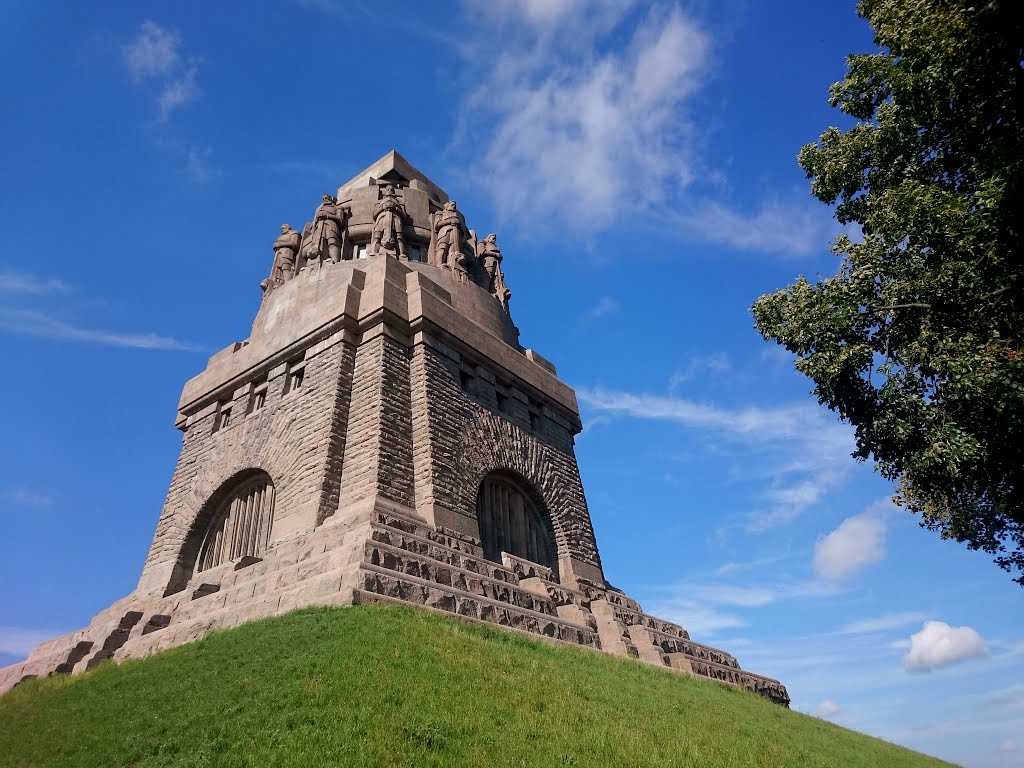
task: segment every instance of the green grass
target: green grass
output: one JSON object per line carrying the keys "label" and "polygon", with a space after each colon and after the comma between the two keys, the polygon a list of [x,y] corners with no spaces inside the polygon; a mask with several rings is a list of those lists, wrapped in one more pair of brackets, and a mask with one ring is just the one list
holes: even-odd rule
{"label": "green grass", "polygon": [[555,647],[520,636],[408,608],[357,607],[341,609],[308,609],[213,634],[202,641],[145,659],[104,665],[82,676],[28,681],[0,699],[0,766],[240,766],[511,766],[696,766],[716,768],[728,766],[939,766],[948,764],[780,707],[744,691],[575,648]]}

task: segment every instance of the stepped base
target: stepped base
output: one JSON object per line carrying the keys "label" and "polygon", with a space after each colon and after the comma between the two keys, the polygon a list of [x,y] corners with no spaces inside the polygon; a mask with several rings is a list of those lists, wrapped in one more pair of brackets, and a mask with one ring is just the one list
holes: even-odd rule
{"label": "stepped base", "polygon": [[28,678],[83,672],[108,659],[138,658],[196,640],[214,630],[311,605],[341,606],[379,602],[413,605],[563,643],[569,643],[750,689],[786,707],[790,696],[780,682],[744,671],[731,654],[693,641],[682,627],[644,613],[636,601],[604,585],[578,580],[575,588],[559,583],[548,568],[504,553],[501,564],[485,559],[477,540],[389,509],[334,516],[314,531],[274,545],[259,558],[244,558],[198,573],[183,589],[171,595],[133,593],[97,615],[88,627],[38,646],[26,661],[0,669],[0,693]]}

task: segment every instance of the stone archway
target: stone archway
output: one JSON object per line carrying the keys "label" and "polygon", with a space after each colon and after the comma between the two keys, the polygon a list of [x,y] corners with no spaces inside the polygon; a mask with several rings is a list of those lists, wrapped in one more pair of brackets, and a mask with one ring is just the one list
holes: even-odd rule
{"label": "stone archway", "polygon": [[179,552],[164,595],[174,594],[184,589],[194,574],[231,560],[247,555],[257,555],[266,549],[272,533],[274,514],[275,487],[270,475],[263,470],[252,468],[236,473],[218,487],[199,511],[191,525]]}
{"label": "stone archway", "polygon": [[486,558],[500,563],[502,551],[544,566],[557,573],[557,548],[550,518],[542,504],[537,503],[538,495],[525,480],[506,471],[489,472],[483,479],[478,492],[476,510],[481,543]]}
{"label": "stone archway", "polygon": [[268,474],[261,472],[242,481],[226,495],[212,515],[195,567],[197,573],[245,556],[257,556],[266,550],[272,531],[274,507],[274,485]]}

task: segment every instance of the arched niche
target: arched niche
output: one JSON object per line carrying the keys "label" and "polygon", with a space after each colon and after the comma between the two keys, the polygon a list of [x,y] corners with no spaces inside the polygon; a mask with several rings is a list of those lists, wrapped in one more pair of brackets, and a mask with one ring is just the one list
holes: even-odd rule
{"label": "arched niche", "polygon": [[498,471],[490,473],[483,478],[478,492],[476,512],[480,530],[480,538],[485,557],[500,563],[502,551],[547,567],[557,574],[557,549],[551,521],[539,496],[526,480],[509,472]]}
{"label": "arched niche", "polygon": [[271,477],[263,470],[252,468],[237,473],[227,480],[212,494],[196,516],[179,552],[164,595],[169,595],[181,591],[195,574],[246,555],[258,555],[267,548],[273,531],[275,489]]}
{"label": "arched niche", "polygon": [[265,473],[261,472],[244,480],[225,496],[211,517],[195,567],[197,573],[246,556],[257,556],[266,550],[272,530],[274,506],[274,488],[271,478]]}

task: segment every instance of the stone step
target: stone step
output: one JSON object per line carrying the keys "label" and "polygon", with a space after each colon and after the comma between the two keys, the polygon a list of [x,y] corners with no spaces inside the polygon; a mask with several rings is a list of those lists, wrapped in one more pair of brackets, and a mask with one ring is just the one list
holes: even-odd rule
{"label": "stone step", "polygon": [[405,603],[433,608],[447,612],[510,627],[588,647],[601,648],[598,638],[591,628],[571,623],[551,615],[541,613],[430,581],[386,569],[382,567],[363,563],[356,589],[397,599]]}
{"label": "stone step", "polygon": [[364,562],[404,575],[415,576],[443,587],[449,587],[481,597],[497,600],[519,608],[524,608],[540,614],[557,616],[556,608],[546,596],[542,597],[531,591],[521,588],[515,583],[510,583],[500,578],[493,578],[475,571],[440,562],[428,556],[377,541],[367,541]]}
{"label": "stone step", "polygon": [[83,657],[79,663],[85,662],[85,669],[92,669],[105,660],[113,657],[114,653],[128,641],[132,630],[141,620],[143,616],[142,611],[127,611],[117,624],[104,639],[102,646],[91,655],[87,660]]}
{"label": "stone step", "polygon": [[657,631],[666,636],[689,640],[689,633],[679,625],[663,620],[639,610],[630,609],[618,604],[612,604],[616,617],[627,626],[639,625]]}
{"label": "stone step", "polygon": [[519,581],[513,572],[501,564],[479,557],[445,547],[432,540],[382,525],[372,525],[370,540],[389,545],[427,556],[437,561],[468,571],[481,574],[493,579],[513,584]]}

